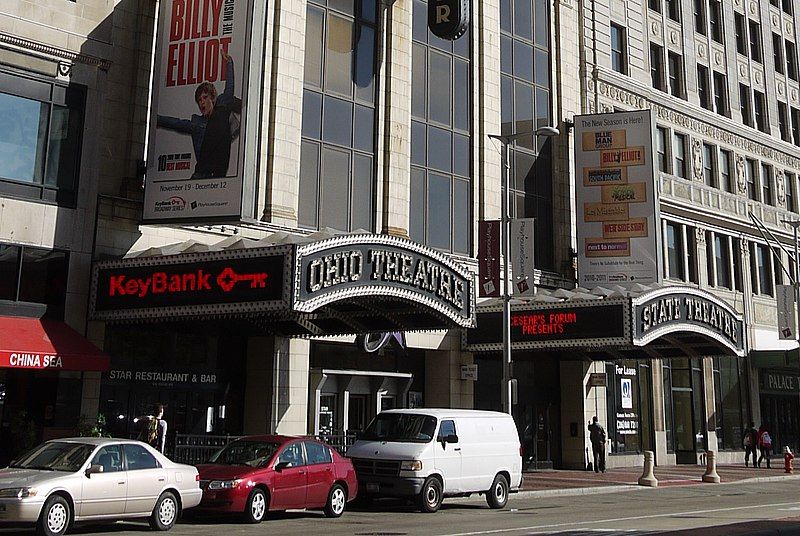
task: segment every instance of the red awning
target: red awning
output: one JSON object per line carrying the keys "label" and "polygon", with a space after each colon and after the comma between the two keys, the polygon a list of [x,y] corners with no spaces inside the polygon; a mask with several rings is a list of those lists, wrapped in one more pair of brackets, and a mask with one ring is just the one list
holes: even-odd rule
{"label": "red awning", "polygon": [[0,316],[0,367],[28,369],[42,369],[80,371],[106,371],[110,369],[110,358],[84,337],[63,322],[30,318]]}

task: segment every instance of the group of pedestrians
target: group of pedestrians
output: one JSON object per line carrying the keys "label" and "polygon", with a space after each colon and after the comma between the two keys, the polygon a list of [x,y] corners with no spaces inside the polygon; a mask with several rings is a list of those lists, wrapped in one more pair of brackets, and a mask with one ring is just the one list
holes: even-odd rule
{"label": "group of pedestrians", "polygon": [[[745,466],[748,467],[751,453],[752,455],[752,465],[755,469],[761,467],[762,461],[766,460],[766,468],[771,468],[770,463],[770,456],[772,448],[772,439],[768,430],[768,423],[763,423],[757,430],[753,421],[751,421],[743,436],[743,444],[745,452]],[[757,457],[757,453],[761,455]]]}

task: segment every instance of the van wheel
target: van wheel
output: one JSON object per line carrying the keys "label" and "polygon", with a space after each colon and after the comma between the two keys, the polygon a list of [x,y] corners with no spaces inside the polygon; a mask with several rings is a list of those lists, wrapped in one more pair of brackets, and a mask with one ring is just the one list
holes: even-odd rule
{"label": "van wheel", "polygon": [[509,485],[505,476],[498,474],[495,478],[490,489],[486,494],[486,499],[489,506],[494,509],[500,509],[505,507],[508,501],[509,489]]}
{"label": "van wheel", "polygon": [[418,506],[420,511],[426,513],[433,513],[438,511],[441,505],[442,499],[442,484],[436,477],[429,477],[424,483],[421,491],[418,497]]}

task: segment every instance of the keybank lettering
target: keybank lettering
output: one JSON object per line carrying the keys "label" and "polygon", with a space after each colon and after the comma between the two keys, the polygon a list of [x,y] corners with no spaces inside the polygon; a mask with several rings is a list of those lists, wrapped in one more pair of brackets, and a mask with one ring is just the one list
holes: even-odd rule
{"label": "keybank lettering", "polygon": [[208,290],[212,289],[210,281],[211,274],[199,268],[196,272],[169,275],[165,272],[155,272],[152,276],[144,278],[130,278],[125,275],[111,275],[109,286],[109,296],[129,296],[134,295],[142,298],[150,294],[158,294]]}

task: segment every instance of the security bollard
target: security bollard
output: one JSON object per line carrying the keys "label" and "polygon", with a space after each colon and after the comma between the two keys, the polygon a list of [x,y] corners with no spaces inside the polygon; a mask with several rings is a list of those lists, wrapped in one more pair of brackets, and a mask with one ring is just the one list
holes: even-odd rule
{"label": "security bollard", "polygon": [[703,482],[714,483],[720,483],[720,478],[716,471],[716,451],[707,451],[706,455],[707,461],[707,465],[705,474],[701,477]]}
{"label": "security bollard", "polygon": [[644,451],[644,468],[642,476],[638,479],[638,484],[642,486],[657,487],[658,485],[658,481],[654,475],[653,471],[654,465],[654,453],[651,451]]}

